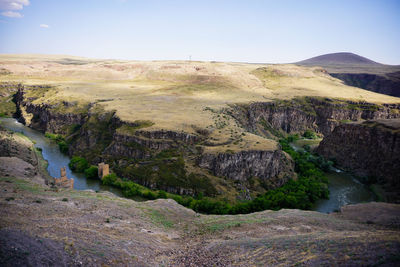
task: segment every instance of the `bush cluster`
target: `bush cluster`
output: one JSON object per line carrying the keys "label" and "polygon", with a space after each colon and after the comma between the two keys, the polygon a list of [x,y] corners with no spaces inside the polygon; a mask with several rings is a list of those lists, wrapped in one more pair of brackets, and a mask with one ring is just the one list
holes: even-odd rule
{"label": "bush cluster", "polygon": [[70,160],[70,163],[68,164],[71,170],[78,173],[82,173],[87,169],[89,168],[89,165],[87,160],[81,157],[75,156]]}
{"label": "bush cluster", "polygon": [[303,137],[307,139],[317,139],[318,137],[315,132],[314,132],[310,130],[306,130],[303,134]]}
{"label": "bush cluster", "polygon": [[[182,205],[192,209],[197,212],[211,214],[243,214],[270,209],[277,210],[284,208],[311,209],[316,200],[329,197],[329,193],[327,185],[327,180],[324,174],[323,170],[328,170],[331,164],[319,157],[305,151],[295,151],[289,144],[299,137],[295,136],[289,136],[288,138],[280,140],[280,144],[283,150],[289,154],[295,162],[295,170],[298,175],[298,180],[291,180],[281,187],[273,190],[270,190],[250,201],[239,202],[234,204],[206,197],[200,194],[195,198],[190,196],[184,196],[167,193],[161,190],[159,191],[151,190],[132,181],[120,178],[114,173],[105,176],[102,180],[102,184],[120,188],[124,196],[130,198],[138,196],[146,199],[153,200],[159,198],[170,198]],[[97,177],[97,168],[94,166],[89,167],[85,159],[78,157],[73,157],[70,164],[70,168],[78,171],[83,169],[87,177]]]}
{"label": "bush cluster", "polygon": [[63,136],[57,134],[45,133],[45,137],[46,137],[50,139],[55,141],[59,146],[60,151],[65,154],[69,153],[68,152],[69,146],[67,142],[65,140]]}

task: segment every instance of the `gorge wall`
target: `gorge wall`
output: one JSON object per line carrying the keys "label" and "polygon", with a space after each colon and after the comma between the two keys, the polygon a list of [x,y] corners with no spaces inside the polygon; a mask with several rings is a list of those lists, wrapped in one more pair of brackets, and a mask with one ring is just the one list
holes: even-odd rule
{"label": "gorge wall", "polygon": [[325,98],[307,97],[303,98],[297,98],[290,100],[280,100],[272,102],[258,102],[247,105],[235,106],[231,114],[247,129],[252,132],[256,132],[278,136],[282,133],[301,133],[307,130],[312,130],[325,136],[331,133],[335,127],[346,121],[354,121],[370,119],[381,119],[396,118],[400,117],[400,104],[384,104],[380,105],[364,102],[356,102]]}
{"label": "gorge wall", "polygon": [[[68,144],[68,152],[70,156],[81,156],[87,159],[93,164],[106,161],[117,174],[153,189],[162,189],[172,193],[181,193],[193,195],[200,193],[211,195],[218,193],[213,177],[217,176],[228,180],[245,182],[255,176],[267,182],[271,188],[280,186],[294,176],[294,164],[290,157],[281,151],[242,151],[233,158],[231,154],[222,152],[215,158],[202,153],[202,149],[198,149],[207,138],[206,133],[191,134],[166,130],[146,130],[151,123],[144,121],[132,122],[123,122],[116,115],[114,111],[106,111],[99,105],[92,103],[83,108],[74,103],[64,102],[53,104],[45,104],[38,100],[41,96],[41,91],[45,91],[49,88],[38,86],[33,87],[18,85],[18,91],[16,97],[18,112],[21,121],[37,130],[63,136]],[[244,171],[245,164],[249,164],[250,170]],[[30,91],[39,91],[34,94]],[[193,159],[191,163],[188,157]]]}
{"label": "gorge wall", "polygon": [[330,73],[330,75],[343,81],[348,85],[357,87],[365,89],[371,91],[383,94],[400,97],[400,72],[394,72],[392,73],[386,73],[385,75],[381,75],[364,73]]}
{"label": "gorge wall", "polygon": [[350,123],[343,124],[335,128],[333,132],[328,136],[324,138],[317,150],[317,152],[327,158],[335,160],[339,166],[353,172],[358,176],[365,177],[384,185],[387,191],[397,193],[397,201],[400,200],[398,192],[400,192],[400,119],[392,119],[390,120],[369,120],[364,122]]}
{"label": "gorge wall", "polygon": [[[174,193],[215,195],[222,192],[219,186],[228,186],[239,192],[255,176],[269,189],[281,186],[290,179],[296,177],[293,160],[280,149],[264,150],[221,151],[217,153],[205,153],[204,149],[208,144],[207,133],[200,131],[196,134],[163,130],[147,130],[152,124],[146,121],[126,122],[120,120],[114,111],[106,111],[96,103],[90,103],[84,106],[64,101],[56,104],[45,104],[38,100],[49,88],[42,86],[18,86],[16,97],[17,107],[21,120],[29,126],[40,131],[63,135],[68,146],[69,156],[82,156],[94,164],[105,162],[109,164],[111,169],[121,176],[132,180],[153,189],[161,189]],[[302,133],[306,130],[311,130],[327,137],[335,127],[346,121],[355,121],[363,119],[383,119],[400,117],[400,104],[386,104],[378,105],[369,103],[345,101],[334,99],[306,97],[289,100],[279,100],[272,102],[259,102],[246,105],[237,105],[225,110],[225,114],[233,117],[247,131],[269,138],[278,139],[288,133]],[[215,177],[224,178],[228,183],[219,184]]]}

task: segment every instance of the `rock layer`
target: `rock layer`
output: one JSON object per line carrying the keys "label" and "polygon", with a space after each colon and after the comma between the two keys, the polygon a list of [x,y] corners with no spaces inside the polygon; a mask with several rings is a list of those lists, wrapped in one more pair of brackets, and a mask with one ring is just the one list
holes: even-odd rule
{"label": "rock layer", "polygon": [[270,131],[279,130],[288,133],[301,133],[308,129],[327,136],[337,126],[342,122],[348,120],[354,121],[370,119],[384,119],[400,117],[400,104],[388,104],[378,105],[370,103],[362,102],[342,101],[325,98],[326,99],[307,97],[303,99],[294,99],[289,101],[261,102],[253,103],[247,106],[237,106],[232,115],[237,119],[250,131],[257,131],[261,128]]}
{"label": "rock layer", "polygon": [[203,168],[209,169],[214,175],[227,177],[234,180],[245,181],[249,179],[249,177],[256,177],[260,179],[271,188],[279,187],[286,183],[291,178],[293,178],[294,168],[294,161],[285,153],[280,150],[274,151],[242,151],[235,153],[203,154],[198,160],[198,165]]}
{"label": "rock layer", "polygon": [[376,178],[379,183],[387,185],[387,187],[400,191],[400,119],[393,119],[391,120],[379,120],[354,123],[347,123],[336,127],[330,135],[324,138],[317,150],[317,152],[327,158],[334,159],[338,165],[353,172],[357,175],[363,177],[370,177],[371,180]]}
{"label": "rock layer", "polygon": [[387,73],[383,75],[363,73],[330,73],[330,75],[343,81],[348,85],[362,88],[371,91],[383,94],[400,97],[400,72],[394,72],[392,73]]}

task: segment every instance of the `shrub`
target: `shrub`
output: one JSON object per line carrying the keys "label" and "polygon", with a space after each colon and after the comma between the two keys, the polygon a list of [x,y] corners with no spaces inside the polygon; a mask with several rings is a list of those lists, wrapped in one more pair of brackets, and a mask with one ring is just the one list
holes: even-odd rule
{"label": "shrub", "polygon": [[91,165],[93,166],[91,166],[84,171],[85,176],[90,179],[94,179],[98,178],[98,167]]}
{"label": "shrub", "polygon": [[74,156],[76,157],[72,157],[72,158],[69,164],[68,164],[71,170],[75,172],[81,173],[83,172],[89,167],[88,164],[87,160],[81,157],[80,157]]}
{"label": "shrub", "polygon": [[65,140],[63,136],[58,134],[45,133],[45,137],[46,137],[50,139],[55,141],[59,146],[60,151],[65,154],[69,153],[68,152],[69,145],[68,144]]}
{"label": "shrub", "polygon": [[64,141],[62,141],[58,143],[60,151],[65,154],[67,154],[69,149],[69,148],[68,144]]}
{"label": "shrub", "polygon": [[309,139],[317,139],[318,137],[314,132],[310,130],[306,130],[303,135],[304,138]]}
{"label": "shrub", "polygon": [[[166,198],[172,198],[178,203],[197,212],[212,214],[243,214],[260,211],[268,209],[277,210],[284,208],[310,209],[317,199],[330,197],[327,185],[327,180],[322,170],[324,168],[328,168],[332,163],[325,160],[306,151],[295,151],[290,145],[290,141],[296,140],[299,136],[289,136],[288,138],[279,140],[282,149],[290,155],[295,162],[295,169],[298,174],[298,180],[291,180],[281,187],[270,190],[250,201],[241,202],[231,205],[225,201],[219,201],[208,197],[204,197],[202,192],[197,192],[197,200],[190,196],[183,196],[172,194],[168,194],[162,190],[155,192],[137,184],[132,181],[125,181],[121,179],[115,174],[109,174],[103,178],[102,183],[106,185],[112,185],[121,189],[125,197],[129,197],[140,196],[147,199]],[[170,166],[164,166],[159,168],[166,173],[171,173]],[[174,171],[179,173],[180,162],[178,159],[178,166],[172,166]],[[195,183],[198,186],[205,182],[201,179]],[[143,169],[140,176],[146,173]],[[171,178],[166,176],[164,178]]]}
{"label": "shrub", "polygon": [[111,185],[115,186],[119,188],[123,188],[117,184],[117,180],[118,178],[116,174],[114,173],[112,173],[103,177],[102,182],[105,185]]}
{"label": "shrub", "polygon": [[167,197],[167,193],[165,191],[162,190],[158,191],[158,193],[157,198],[161,198],[166,199]]}

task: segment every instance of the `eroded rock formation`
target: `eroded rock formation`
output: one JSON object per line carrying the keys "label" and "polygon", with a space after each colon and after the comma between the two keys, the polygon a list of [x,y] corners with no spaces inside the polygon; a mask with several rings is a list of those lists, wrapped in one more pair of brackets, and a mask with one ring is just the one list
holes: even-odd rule
{"label": "eroded rock formation", "polygon": [[292,159],[279,149],[274,151],[242,151],[235,153],[211,153],[206,153],[200,156],[197,163],[200,167],[208,169],[214,174],[212,175],[227,177],[234,180],[245,181],[252,177],[256,177],[262,180],[270,188],[275,188],[281,186],[294,176],[294,163]]}
{"label": "eroded rock formation", "polygon": [[371,120],[363,122],[351,123],[343,124],[335,128],[333,132],[324,138],[317,149],[317,152],[327,158],[335,160],[338,165],[353,172],[357,175],[363,177],[367,177],[374,182],[375,178],[379,183],[385,185],[388,190],[400,192],[400,119],[393,119],[389,120]]}
{"label": "eroded rock formation", "polygon": [[278,130],[288,133],[301,133],[308,129],[326,135],[333,131],[334,128],[344,121],[354,121],[370,119],[384,119],[400,117],[400,104],[388,104],[378,105],[370,103],[362,102],[343,101],[325,98],[326,99],[307,97],[306,98],[271,102],[259,102],[253,103],[247,106],[236,106],[232,114],[240,123],[249,130],[254,132],[261,131],[268,131],[273,133]]}

